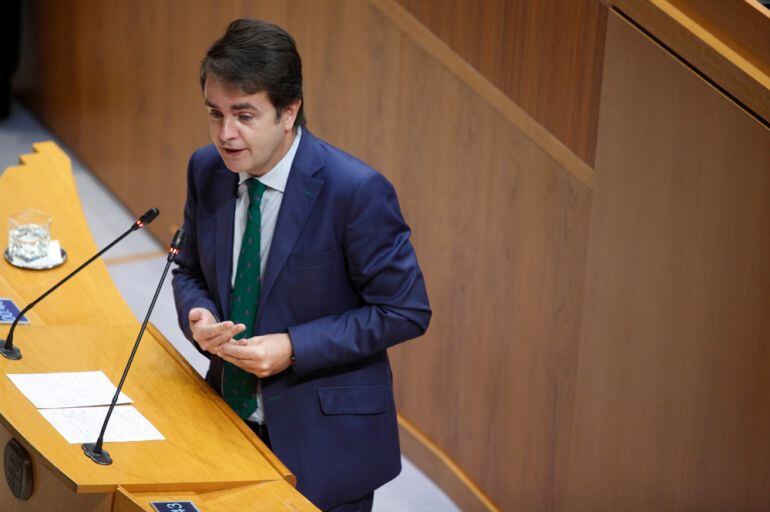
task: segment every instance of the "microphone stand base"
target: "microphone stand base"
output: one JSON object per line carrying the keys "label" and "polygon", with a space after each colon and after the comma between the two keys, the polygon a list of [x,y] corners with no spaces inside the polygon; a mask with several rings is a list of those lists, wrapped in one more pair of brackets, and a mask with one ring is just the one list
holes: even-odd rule
{"label": "microphone stand base", "polygon": [[5,358],[13,360],[19,360],[22,358],[21,353],[18,347],[14,346],[9,349],[6,349],[5,344],[5,340],[0,340],[4,344],[0,348],[0,352]]}
{"label": "microphone stand base", "polygon": [[112,460],[109,454],[106,450],[102,449],[100,453],[96,453],[94,450],[97,444],[94,443],[86,443],[81,446],[85,454],[91,459],[95,462],[101,465],[108,465],[112,464]]}

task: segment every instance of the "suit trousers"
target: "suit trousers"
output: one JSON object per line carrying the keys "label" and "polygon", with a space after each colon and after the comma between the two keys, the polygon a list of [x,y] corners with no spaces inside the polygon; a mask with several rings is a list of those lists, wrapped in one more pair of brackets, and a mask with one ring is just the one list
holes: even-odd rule
{"label": "suit trousers", "polygon": [[341,504],[328,509],[324,512],[371,512],[373,505],[373,501],[374,493],[372,492],[357,500]]}
{"label": "suit trousers", "polygon": [[[327,512],[371,512],[373,504],[373,497],[374,493],[372,492],[360,499],[335,506],[327,510]],[[246,421],[247,424],[251,429],[265,444],[269,448],[271,448],[270,440],[268,430],[266,424],[259,424],[255,422]]]}

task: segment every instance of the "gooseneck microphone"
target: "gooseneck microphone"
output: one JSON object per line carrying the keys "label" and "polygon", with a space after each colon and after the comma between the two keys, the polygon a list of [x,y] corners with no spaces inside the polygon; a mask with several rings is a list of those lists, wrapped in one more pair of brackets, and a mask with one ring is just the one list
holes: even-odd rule
{"label": "gooseneck microphone", "polygon": [[168,253],[167,262],[148,310],[143,322],[129,358],[118,386],[105,418],[98,438],[95,443],[86,443],[81,446],[85,454],[96,463],[103,465],[108,465],[112,463],[112,459],[107,451],[103,449],[104,437],[109,420],[120,395],[124,383],[153,310],[170,266],[180,251],[186,235],[183,229],[178,229],[175,234],[170,245]]}
{"label": "gooseneck microphone", "polygon": [[159,214],[158,208],[151,208],[135,221],[129,229],[111,243],[89,259],[68,275],[23,309],[16,317],[10,328],[9,333],[6,340],[0,340],[0,343],[5,342],[0,349],[0,354],[9,359],[18,360],[22,357],[19,348],[13,345],[13,337],[16,326],[25,313],[84,268],[111,248],[131,233],[145,226],[153,221]]}

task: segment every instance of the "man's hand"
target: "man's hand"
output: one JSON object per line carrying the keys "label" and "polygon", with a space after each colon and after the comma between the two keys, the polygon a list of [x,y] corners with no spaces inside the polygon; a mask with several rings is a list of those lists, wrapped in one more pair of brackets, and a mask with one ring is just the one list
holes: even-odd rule
{"label": "man's hand", "polygon": [[225,360],[261,378],[267,377],[281,372],[291,365],[292,347],[290,337],[285,333],[254,336],[253,338],[237,340],[219,345],[216,354]]}
{"label": "man's hand", "polygon": [[192,308],[189,313],[189,323],[193,338],[203,350],[216,354],[219,346],[229,341],[235,336],[245,330],[245,324],[235,324],[231,321],[218,322],[214,316],[209,310],[202,308]]}

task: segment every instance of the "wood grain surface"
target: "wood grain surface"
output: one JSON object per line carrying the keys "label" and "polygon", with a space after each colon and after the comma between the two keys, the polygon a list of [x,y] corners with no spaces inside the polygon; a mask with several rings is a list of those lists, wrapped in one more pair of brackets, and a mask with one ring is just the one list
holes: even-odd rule
{"label": "wood grain surface", "polygon": [[[165,436],[163,441],[104,443],[115,463],[106,467],[97,465],[85,457],[79,444],[68,444],[13,384],[6,378],[0,379],[0,390],[7,401],[1,412],[4,425],[35,448],[53,470],[58,471],[73,492],[114,492],[118,484],[129,490],[150,491],[221,489],[249,483],[282,479],[272,466],[257,454],[250,439],[237,433],[233,423],[214,403],[201,382],[192,379],[175,364],[161,364],[170,358],[150,335],[146,333],[123,391],[134,400],[134,406]],[[119,381],[138,330],[138,326],[48,326],[28,326],[25,330],[24,358],[19,361],[0,360],[0,374],[102,370],[115,385]]]}
{"label": "wood grain surface", "polygon": [[313,512],[318,510],[312,503],[300,496],[290,484],[284,481],[270,481],[222,491],[200,492],[138,493],[119,488],[115,496],[115,503],[112,512],[156,512],[150,502],[163,501],[192,501],[200,512],[240,512],[256,510],[268,512]]}
{"label": "wood grain surface", "polygon": [[[9,214],[23,209],[34,208],[48,213],[52,220],[51,233],[53,239],[58,239],[62,248],[67,251],[68,259],[62,266],[50,270],[36,271],[14,267],[4,260],[0,261],[0,281],[4,284],[2,297],[11,297],[21,309],[29,304],[88,259],[98,251],[83,216],[68,158],[54,143],[35,143],[35,152],[20,156],[20,165],[7,168],[0,176],[0,232],[7,237]],[[46,323],[73,324],[88,322],[101,322],[106,317],[117,323],[129,323],[137,320],[113,285],[103,261],[96,260],[78,276],[65,284],[37,305],[28,315],[33,322],[44,318]],[[16,341],[22,346],[25,327],[19,327],[15,334]],[[0,324],[0,336],[4,338],[9,326]]]}
{"label": "wood grain surface", "polygon": [[753,0],[720,1],[662,0],[643,1],[631,0],[608,0],[608,2],[669,48],[685,62],[692,66],[763,120],[766,126],[770,126],[770,15],[750,4]]}
{"label": "wood grain surface", "polygon": [[88,512],[112,512],[113,497],[112,493],[101,493],[79,494],[67,490],[59,472],[52,471],[44,459],[22,439],[12,433],[0,423],[0,446],[5,447],[7,442],[13,438],[20,442],[30,456],[32,464],[33,482],[33,492],[29,499],[24,501],[18,500],[12,493],[3,476],[0,488],[0,509],[4,512],[30,512],[34,511],[69,512],[77,511]]}
{"label": "wood grain surface", "polygon": [[586,162],[593,166],[599,103],[602,60],[607,9],[597,0],[562,1],[558,0],[487,0],[480,2],[473,0],[397,0],[403,6],[458,54]]}
{"label": "wood grain surface", "polygon": [[582,337],[580,344],[576,400],[569,460],[569,485],[561,508],[565,510],[693,510],[767,510],[770,506],[770,350],[767,340],[770,329],[770,131],[613,13],[608,28],[597,157],[597,187],[593,207]]}
{"label": "wood grain surface", "polygon": [[727,45],[743,56],[755,66],[763,71],[765,75],[770,75],[770,9],[761,5],[758,0],[740,0],[732,2],[726,2],[719,0],[667,0],[691,19],[713,34]]}

